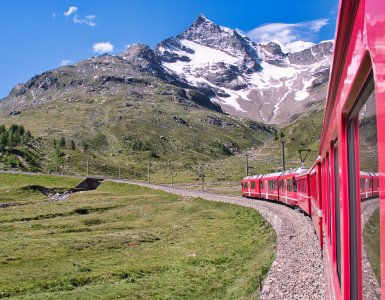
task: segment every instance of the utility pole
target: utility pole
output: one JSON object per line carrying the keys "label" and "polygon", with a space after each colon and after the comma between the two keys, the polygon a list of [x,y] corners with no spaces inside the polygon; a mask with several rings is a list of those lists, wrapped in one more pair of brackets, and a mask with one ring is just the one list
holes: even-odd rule
{"label": "utility pole", "polygon": [[282,138],[281,140],[282,148],[282,163],[283,171],[285,171],[285,142]]}
{"label": "utility pole", "polygon": [[246,164],[245,168],[246,174],[246,178],[248,175],[248,169],[249,171],[248,162],[248,157],[249,157],[248,153],[245,154],[246,160]]}
{"label": "utility pole", "polygon": [[205,176],[203,166],[203,164],[201,164],[198,169],[197,175],[201,178],[201,191],[204,192],[204,180]]}
{"label": "utility pole", "polygon": [[119,162],[118,167],[118,179],[122,178],[121,177],[121,162]]}
{"label": "utility pole", "polygon": [[174,176],[173,171],[173,167],[171,161],[169,160],[168,162],[171,174],[171,187],[175,186],[174,185],[174,181],[173,176]]}
{"label": "utility pole", "polygon": [[89,175],[89,161],[87,158],[86,165],[86,174],[88,178]]}
{"label": "utility pole", "polygon": [[148,171],[147,169],[148,177],[148,183],[150,183],[150,162],[148,162]]}
{"label": "utility pole", "polygon": [[[299,149],[298,152],[300,156],[300,160],[302,168],[304,168],[304,163],[309,153],[311,153],[311,149]],[[302,154],[304,151],[305,155],[303,156]]]}
{"label": "utility pole", "polygon": [[278,132],[276,133],[274,138],[276,142],[277,141],[280,140],[281,144],[282,154],[282,168],[284,172],[285,170],[285,139],[284,141],[285,135],[283,131],[280,131],[278,135]]}

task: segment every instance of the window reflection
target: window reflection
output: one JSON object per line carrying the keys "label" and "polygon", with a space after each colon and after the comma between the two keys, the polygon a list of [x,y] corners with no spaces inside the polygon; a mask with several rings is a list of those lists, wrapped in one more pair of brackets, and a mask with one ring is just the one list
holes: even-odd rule
{"label": "window reflection", "polygon": [[358,119],[359,141],[359,151],[360,179],[358,183],[360,192],[361,232],[362,241],[361,245],[362,265],[362,275],[363,299],[380,299],[381,295],[380,281],[380,233],[379,210],[379,184],[378,167],[376,106],[374,89],[359,112]]}

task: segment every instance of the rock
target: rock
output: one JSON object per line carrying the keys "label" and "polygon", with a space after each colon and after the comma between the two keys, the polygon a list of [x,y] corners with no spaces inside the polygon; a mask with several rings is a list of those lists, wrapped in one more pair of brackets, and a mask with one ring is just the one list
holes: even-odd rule
{"label": "rock", "polygon": [[188,122],[181,118],[182,117],[176,116],[174,114],[173,119],[179,124],[188,126]]}
{"label": "rock", "polygon": [[16,115],[21,114],[21,111],[17,110],[17,112],[15,109],[13,112],[12,110],[9,114],[10,116],[14,115],[12,116]]}

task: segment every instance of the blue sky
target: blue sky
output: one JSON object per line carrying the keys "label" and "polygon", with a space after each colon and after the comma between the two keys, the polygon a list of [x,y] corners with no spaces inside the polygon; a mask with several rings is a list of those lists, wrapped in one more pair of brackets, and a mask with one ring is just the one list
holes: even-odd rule
{"label": "blue sky", "polygon": [[124,51],[126,45],[134,43],[144,43],[152,47],[167,37],[174,36],[183,31],[202,13],[208,18],[219,25],[241,30],[257,41],[276,39],[284,43],[297,40],[317,42],[334,38],[334,33],[338,7],[338,0],[318,0],[314,1],[302,0],[295,1],[281,0],[272,1],[244,0],[158,0],[141,1],[123,0],[84,0],[78,1],[56,0],[2,0],[0,12],[0,98],[5,97],[15,84],[29,80],[33,76],[61,65],[76,62],[106,52],[118,54]]}

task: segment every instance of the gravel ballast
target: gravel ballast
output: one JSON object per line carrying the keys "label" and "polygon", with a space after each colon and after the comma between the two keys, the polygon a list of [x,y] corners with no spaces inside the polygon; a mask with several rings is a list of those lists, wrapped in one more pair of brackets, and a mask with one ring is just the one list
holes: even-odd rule
{"label": "gravel ballast", "polygon": [[272,225],[277,234],[277,248],[276,257],[264,282],[260,299],[326,299],[325,294],[325,289],[324,270],[321,251],[317,237],[311,219],[294,209],[277,203],[231,196],[210,194],[194,191],[175,188],[168,186],[151,184],[127,180],[110,180],[116,182],[134,184],[148,187],[187,197],[199,197],[207,200],[234,204],[255,209]]}

